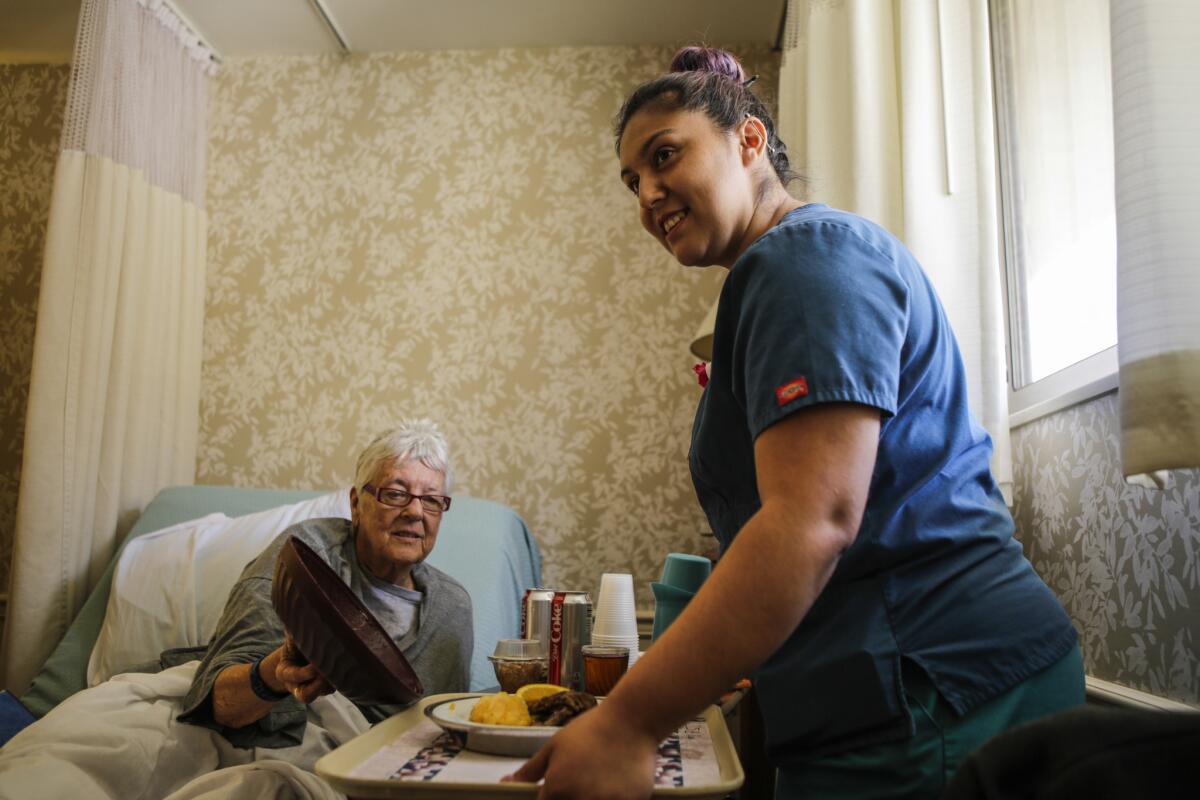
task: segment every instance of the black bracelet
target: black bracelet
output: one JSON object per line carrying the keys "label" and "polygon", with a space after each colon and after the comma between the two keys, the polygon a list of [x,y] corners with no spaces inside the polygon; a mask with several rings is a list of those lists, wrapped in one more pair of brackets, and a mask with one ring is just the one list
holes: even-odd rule
{"label": "black bracelet", "polygon": [[250,673],[250,686],[254,694],[262,700],[270,702],[276,702],[285,699],[291,695],[287,692],[277,692],[269,687],[263,679],[260,673],[260,666],[265,657],[263,657],[254,662],[251,666]]}

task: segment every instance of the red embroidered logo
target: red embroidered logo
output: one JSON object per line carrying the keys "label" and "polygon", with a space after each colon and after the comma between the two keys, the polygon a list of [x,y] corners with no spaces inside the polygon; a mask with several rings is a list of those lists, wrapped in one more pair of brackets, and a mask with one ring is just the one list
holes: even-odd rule
{"label": "red embroidered logo", "polygon": [[780,386],[775,391],[778,403],[780,407],[797,398],[806,396],[808,393],[808,388],[807,381],[803,375],[796,379]]}

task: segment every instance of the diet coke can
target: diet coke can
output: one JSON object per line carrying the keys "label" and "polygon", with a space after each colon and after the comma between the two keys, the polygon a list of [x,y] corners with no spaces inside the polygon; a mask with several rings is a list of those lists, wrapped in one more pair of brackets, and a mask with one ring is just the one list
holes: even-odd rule
{"label": "diet coke can", "polygon": [[582,691],[584,686],[582,646],[591,642],[591,627],[592,605],[590,597],[586,592],[532,589],[527,591],[522,611],[522,637],[537,639],[545,643],[548,656],[548,683],[559,685],[575,691]]}
{"label": "diet coke can", "polygon": [[582,646],[591,642],[592,604],[588,593],[580,591],[556,591],[551,602],[550,621],[548,682],[563,686],[574,691],[583,691],[585,674],[582,655]]}
{"label": "diet coke can", "polygon": [[548,648],[550,625],[550,612],[551,602],[555,594],[553,590],[537,587],[526,590],[522,602],[520,612],[520,628],[521,638],[530,639],[535,639],[543,643],[543,649],[548,653]]}

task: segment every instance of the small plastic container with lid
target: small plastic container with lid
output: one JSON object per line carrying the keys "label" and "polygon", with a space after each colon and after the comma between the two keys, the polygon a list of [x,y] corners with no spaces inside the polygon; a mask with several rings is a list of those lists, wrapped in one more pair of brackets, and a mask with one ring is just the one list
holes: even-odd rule
{"label": "small plastic container with lid", "polygon": [[493,655],[488,657],[492,664],[499,684],[502,691],[511,693],[527,684],[545,682],[547,676],[548,660],[544,645],[541,641],[534,639],[502,639],[497,642]]}

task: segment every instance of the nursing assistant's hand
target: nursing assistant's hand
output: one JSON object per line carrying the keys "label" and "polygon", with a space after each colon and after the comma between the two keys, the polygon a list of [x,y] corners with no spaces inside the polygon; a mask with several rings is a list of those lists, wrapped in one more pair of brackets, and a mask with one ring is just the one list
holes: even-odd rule
{"label": "nursing assistant's hand", "polygon": [[653,789],[654,769],[657,740],[637,730],[607,711],[603,704],[573,719],[524,765],[503,781],[534,782],[546,778],[538,796],[539,800],[603,798],[642,800],[649,797]]}
{"label": "nursing assistant's hand", "polygon": [[323,695],[332,693],[335,689],[297,649],[291,635],[287,633],[284,644],[280,648],[280,657],[277,663],[275,673],[277,680],[300,702],[308,704]]}

